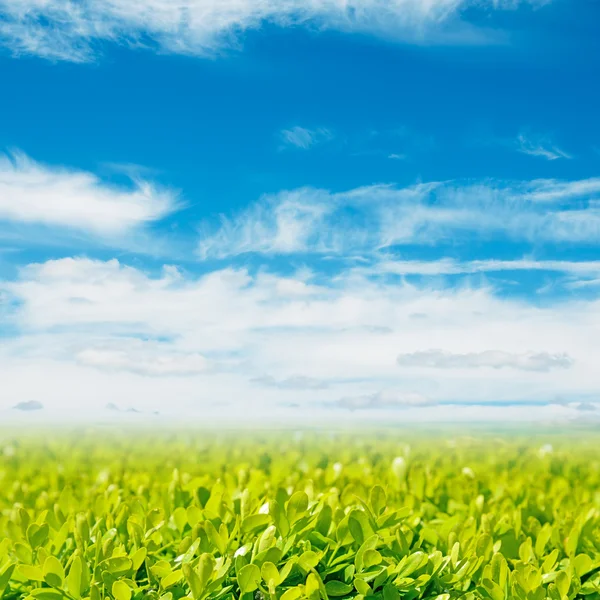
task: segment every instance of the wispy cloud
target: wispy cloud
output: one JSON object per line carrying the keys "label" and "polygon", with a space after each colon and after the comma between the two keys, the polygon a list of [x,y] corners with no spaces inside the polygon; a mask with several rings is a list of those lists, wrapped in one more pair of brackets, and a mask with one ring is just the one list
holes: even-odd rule
{"label": "wispy cloud", "polygon": [[214,232],[207,222],[201,229],[202,234],[198,249],[201,258],[225,258],[229,256],[253,252],[268,254],[287,254],[305,251],[316,242],[315,238],[326,224],[326,219],[331,210],[323,201],[323,192],[309,188],[280,194],[276,196],[266,197],[240,214],[233,217],[222,216],[220,227]]}
{"label": "wispy cloud", "polygon": [[[16,54],[32,54],[56,60],[85,61],[93,59],[99,41],[142,46],[153,46],[168,52],[196,55],[211,55],[225,48],[238,45],[238,33],[258,29],[264,22],[286,27],[301,24],[321,29],[367,32],[408,41],[422,42],[481,43],[488,35],[461,21],[461,15],[465,8],[478,4],[470,0],[350,0],[343,2],[328,0],[288,0],[182,0],[178,2],[165,2],[160,0],[46,0],[0,0],[0,42]],[[483,9],[511,8],[518,4],[541,4],[541,0],[486,0]]]}
{"label": "wispy cloud", "polygon": [[549,139],[543,136],[534,136],[521,133],[517,137],[517,148],[519,152],[532,156],[543,158],[551,161],[559,159],[572,159],[572,156],[557,146]]}
{"label": "wispy cloud", "polygon": [[600,188],[600,178],[576,181],[536,180],[525,182],[433,182],[401,188],[390,185],[375,185],[337,193],[309,187],[264,197],[239,214],[223,217],[219,227],[204,222],[198,251],[202,258],[222,258],[247,253],[258,253],[270,255],[299,253],[340,254],[373,253],[395,246],[413,244],[430,246],[457,236],[469,235],[476,239],[499,239],[512,241],[581,243],[595,241],[600,235],[600,208],[595,200]]}
{"label": "wispy cloud", "polygon": [[121,236],[145,225],[160,220],[178,207],[177,193],[142,179],[134,179],[129,188],[113,186],[103,182],[94,174],[78,170],[40,164],[20,153],[10,155],[0,156],[0,221],[29,225],[38,225],[71,229],[103,237],[114,237]]}
{"label": "wispy cloud", "polygon": [[519,370],[544,372],[556,369],[570,368],[574,362],[567,354],[551,354],[544,352],[532,352],[519,354],[490,350],[461,354],[436,350],[428,350],[398,355],[397,362],[401,367],[424,367],[442,369],[475,369],[484,368],[499,369],[510,368]]}
{"label": "wispy cloud", "polygon": [[290,129],[285,129],[281,131],[281,137],[282,141],[285,146],[293,146],[301,149],[306,150],[314,146],[333,139],[333,134],[330,130],[325,128],[309,129],[300,126],[296,126]]}

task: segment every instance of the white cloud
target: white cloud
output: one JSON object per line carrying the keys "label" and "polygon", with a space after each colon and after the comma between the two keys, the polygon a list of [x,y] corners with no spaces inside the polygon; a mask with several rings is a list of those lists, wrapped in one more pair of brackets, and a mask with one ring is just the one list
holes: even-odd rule
{"label": "white cloud", "polygon": [[531,352],[518,354],[491,350],[461,354],[434,349],[398,355],[397,362],[401,367],[424,367],[442,369],[474,369],[483,368],[500,369],[509,368],[527,371],[538,371],[543,372],[558,369],[570,368],[574,362],[567,354],[550,354],[546,352]]}
{"label": "white cloud", "polygon": [[123,188],[109,185],[101,181],[92,173],[59,167],[52,167],[35,162],[21,153],[10,156],[0,156],[0,221],[19,224],[66,228],[104,237],[119,237],[165,216],[177,208],[177,197],[172,191],[160,188],[144,180],[135,180],[131,188]]}
{"label": "white cloud", "polygon": [[474,0],[288,0],[184,0],[175,3],[162,0],[32,0],[0,0],[0,41],[15,54],[33,54],[57,60],[85,61],[92,59],[99,41],[157,46],[160,50],[175,53],[201,55],[213,54],[224,47],[235,46],[240,33],[257,29],[266,23],[282,26],[304,25],[324,29],[367,32],[407,41],[462,42],[480,42],[492,34],[482,32],[460,20],[464,8],[475,6],[486,9],[511,8],[519,4],[543,4],[542,0],[488,0],[483,4]]}
{"label": "white cloud", "polygon": [[[340,397],[368,407],[360,412],[385,418],[403,404],[402,418],[422,419],[428,404],[518,402],[522,400],[565,405],[571,402],[593,402],[600,389],[600,378],[595,359],[600,338],[599,300],[561,301],[543,307],[496,295],[486,287],[445,288],[385,281],[347,270],[321,284],[304,272],[298,277],[224,269],[188,277],[170,266],[155,276],[113,260],[63,259],[26,267],[16,281],[0,283],[0,289],[10,307],[3,322],[20,333],[0,343],[0,377],[5,391],[0,406],[9,409],[19,402],[40,399],[48,410],[103,410],[108,401],[149,413],[201,416],[213,410],[224,418],[257,419],[283,411],[282,402],[315,416],[340,409]],[[440,368],[424,372],[398,368],[397,355],[412,356],[432,347],[445,349],[433,357]],[[481,416],[481,409],[464,409],[467,413]]]}
{"label": "white cloud", "polygon": [[517,136],[517,148],[519,152],[532,156],[543,158],[551,161],[559,159],[570,159],[574,157],[559,148],[548,139],[544,137],[534,136],[529,136],[522,133]]}
{"label": "white cloud", "polygon": [[252,252],[273,255],[299,253],[337,254],[372,253],[396,245],[416,244],[430,245],[468,233],[477,239],[503,239],[511,241],[580,243],[596,241],[600,235],[600,206],[596,200],[600,190],[600,178],[575,181],[539,180],[520,182],[434,182],[399,188],[389,185],[376,185],[335,193],[320,189],[304,188],[264,197],[239,214],[222,218],[221,226],[216,228],[205,223],[199,246],[201,258],[221,258]]}
{"label": "white cloud", "polygon": [[281,138],[285,145],[289,145],[306,150],[314,146],[332,139],[333,135],[331,131],[325,128],[311,129],[304,128],[299,126],[296,126],[290,129],[285,129],[281,131]]}

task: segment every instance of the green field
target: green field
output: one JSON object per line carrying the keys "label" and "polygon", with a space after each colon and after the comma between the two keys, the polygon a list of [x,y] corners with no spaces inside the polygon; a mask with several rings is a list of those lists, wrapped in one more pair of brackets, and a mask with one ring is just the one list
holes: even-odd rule
{"label": "green field", "polygon": [[224,434],[178,431],[159,434],[147,431],[116,432],[100,429],[95,432],[0,434],[0,597],[46,600],[112,599],[285,600],[344,598],[395,600],[402,598],[527,599],[600,598],[600,455],[596,436],[591,432],[553,433],[481,433],[475,436],[442,431],[419,435],[390,430],[365,434],[307,432]]}

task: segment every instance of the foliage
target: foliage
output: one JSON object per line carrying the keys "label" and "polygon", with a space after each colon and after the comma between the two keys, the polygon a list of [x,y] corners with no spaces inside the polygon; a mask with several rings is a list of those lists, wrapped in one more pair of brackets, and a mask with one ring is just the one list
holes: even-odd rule
{"label": "foliage", "polygon": [[417,599],[563,600],[577,598],[600,599],[600,459],[593,436],[567,437],[480,436],[476,439],[443,435],[416,437],[399,431],[368,435],[298,434],[228,435],[176,432],[159,434],[98,432],[73,436],[32,433],[29,437],[0,438],[0,597],[6,599],[67,600],[159,600],[250,600]]}

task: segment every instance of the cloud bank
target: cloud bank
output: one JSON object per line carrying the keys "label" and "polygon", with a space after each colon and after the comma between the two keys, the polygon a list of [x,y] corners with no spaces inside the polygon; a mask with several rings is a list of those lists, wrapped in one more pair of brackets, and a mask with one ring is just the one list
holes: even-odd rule
{"label": "cloud bank", "polygon": [[485,284],[455,287],[390,281],[347,269],[326,283],[304,271],[285,276],[267,271],[228,268],[212,270],[200,275],[186,275],[168,265],[157,275],[118,262],[68,258],[23,267],[17,280],[0,283],[0,291],[9,307],[3,320],[20,335],[4,340],[0,348],[0,377],[12,396],[1,399],[6,409],[43,394],[46,409],[77,409],[84,397],[86,406],[103,411],[108,400],[148,413],[201,415],[211,411],[257,419],[285,408],[317,414],[359,410],[380,417],[401,407],[404,418],[437,418],[439,406],[453,404],[518,405],[522,400],[545,406],[596,402],[600,381],[595,359],[600,331],[598,300],[562,300],[543,307],[516,299],[496,296]]}

